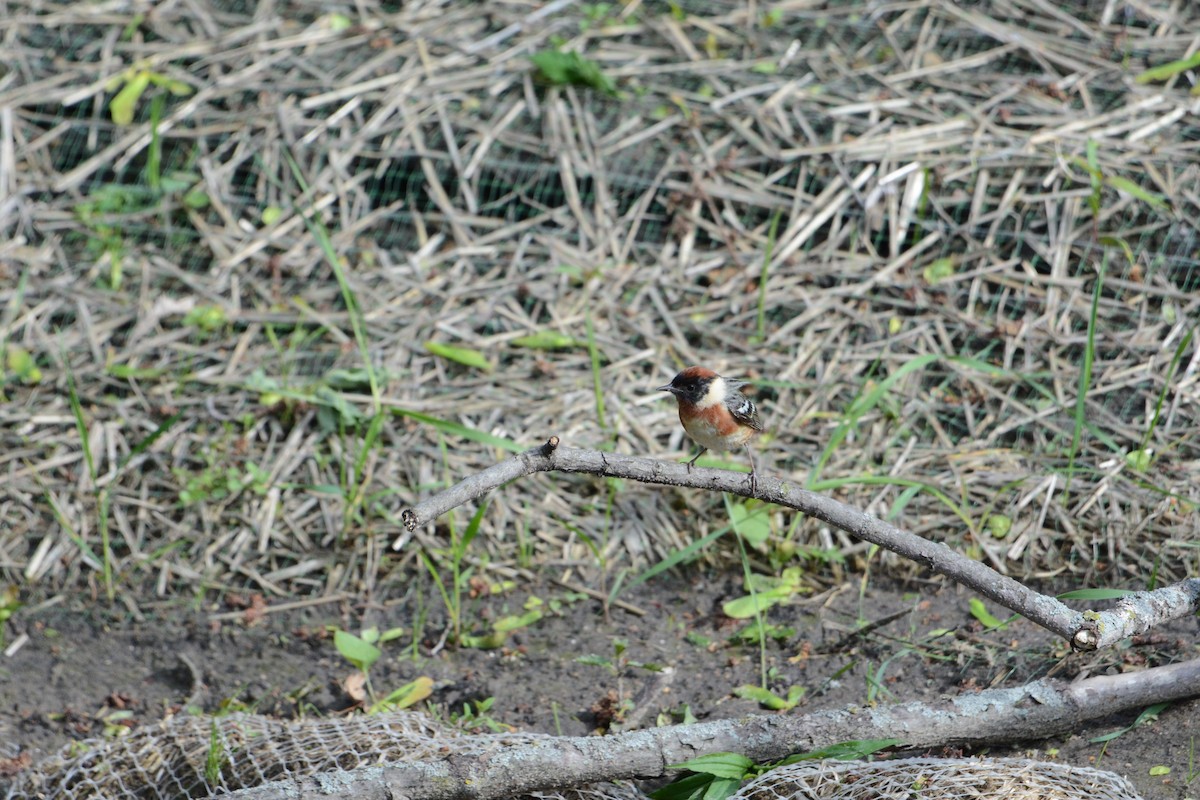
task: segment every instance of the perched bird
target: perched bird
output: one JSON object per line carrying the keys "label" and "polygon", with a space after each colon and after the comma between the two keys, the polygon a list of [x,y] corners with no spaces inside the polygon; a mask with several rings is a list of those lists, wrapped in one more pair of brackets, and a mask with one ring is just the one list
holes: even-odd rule
{"label": "perched bird", "polygon": [[744,446],[751,462],[751,494],[756,493],[756,469],[749,442],[755,434],[763,430],[755,404],[738,390],[747,382],[723,377],[702,366],[691,366],[677,374],[668,385],[659,387],[657,391],[667,391],[674,395],[677,401],[680,420],[686,434],[702,448],[687,464],[688,470],[706,450],[729,451]]}

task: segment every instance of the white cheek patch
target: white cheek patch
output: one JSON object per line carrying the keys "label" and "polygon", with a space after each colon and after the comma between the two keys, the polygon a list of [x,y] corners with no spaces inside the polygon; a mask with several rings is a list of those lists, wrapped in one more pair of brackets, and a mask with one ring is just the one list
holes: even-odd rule
{"label": "white cheek patch", "polygon": [[696,408],[701,410],[716,406],[724,403],[726,394],[726,384],[722,377],[718,376],[711,381],[705,394],[696,405]]}

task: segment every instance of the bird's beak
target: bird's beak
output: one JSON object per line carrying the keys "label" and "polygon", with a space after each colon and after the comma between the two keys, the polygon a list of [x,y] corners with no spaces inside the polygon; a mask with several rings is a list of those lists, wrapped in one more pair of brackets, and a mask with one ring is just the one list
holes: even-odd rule
{"label": "bird's beak", "polygon": [[665,385],[657,388],[656,391],[662,391],[673,392],[673,387],[669,385]]}

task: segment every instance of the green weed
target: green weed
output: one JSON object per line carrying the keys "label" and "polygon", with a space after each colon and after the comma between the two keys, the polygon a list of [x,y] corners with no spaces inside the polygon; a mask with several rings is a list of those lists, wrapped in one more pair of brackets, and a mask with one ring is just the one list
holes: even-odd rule
{"label": "green weed", "polygon": [[270,483],[270,473],[250,461],[242,469],[231,465],[220,466],[212,462],[213,455],[205,450],[206,467],[202,471],[190,473],[178,467],[172,470],[178,480],[184,484],[179,494],[179,500],[182,505],[188,506],[225,500],[247,490],[258,495],[265,495]]}
{"label": "green weed", "polygon": [[536,69],[536,77],[540,82],[553,86],[565,86],[572,85],[592,88],[611,97],[617,97],[618,93],[615,82],[603,72],[597,63],[584,57],[577,52],[563,52],[551,49],[538,52],[528,57]]}
{"label": "green weed", "polygon": [[1186,785],[1190,785],[1200,773],[1196,766],[1196,740],[1194,734],[1190,739],[1188,759],[1188,768],[1185,780]]}
{"label": "green weed", "polygon": [[970,598],[969,603],[969,609],[971,616],[989,630],[997,630],[1002,631],[1007,629],[1009,624],[1020,616],[1015,614],[1006,620],[1001,620],[990,613],[983,602],[977,598]]}
{"label": "green weed", "polygon": [[1159,714],[1169,706],[1170,702],[1163,702],[1146,707],[1133,722],[1127,726],[1103,735],[1089,739],[1090,743],[1106,744],[1142,725],[1157,720]]}
{"label": "green weed", "polygon": [[744,755],[733,753],[715,753],[677,764],[669,765],[669,769],[681,770],[689,772],[649,795],[654,800],[724,800],[734,794],[743,783],[768,772],[776,767],[808,760],[855,760],[867,758],[881,750],[901,745],[900,739],[882,739],[840,742],[811,752],[793,755],[779,762],[758,765]]}
{"label": "green weed", "polygon": [[[345,491],[348,501],[344,516],[347,521],[362,512],[367,495],[367,482],[371,479],[365,467],[372,451],[379,443],[379,437],[387,417],[383,410],[381,380],[370,357],[369,340],[364,313],[347,275],[344,260],[336,251],[332,239],[319,214],[309,207],[302,215],[308,229],[320,247],[326,261],[336,278],[362,363],[361,374],[369,388],[372,401],[372,414],[358,448],[351,475],[357,485]],[[309,187],[298,163],[290,151],[285,156],[293,176],[305,197],[309,196]]]}
{"label": "green weed", "polygon": [[662,666],[653,662],[642,662],[631,659],[628,653],[628,644],[625,640],[618,638],[613,638],[613,653],[611,657],[607,657],[591,654],[579,656],[574,659],[577,663],[605,668],[615,677],[620,677],[629,669],[643,669],[653,672],[662,672]]}
{"label": "green weed", "polygon": [[771,219],[764,251],[760,273],[758,305],[756,321],[756,336],[751,340],[751,344],[765,342],[765,316],[769,266],[777,239],[778,224],[782,215],[782,210],[777,210]]}
{"label": "green weed", "polygon": [[1162,409],[1166,396],[1184,354],[1187,350],[1195,332],[1194,328],[1188,331],[1177,346],[1175,350],[1152,414],[1138,448],[1126,454],[1126,461],[1132,468],[1145,472],[1152,462],[1153,452],[1149,447],[1149,443],[1160,421]]}
{"label": "green weed", "polygon": [[753,573],[746,576],[747,595],[725,602],[722,607],[723,613],[733,619],[747,619],[755,617],[770,607],[783,603],[795,596],[807,592],[803,570],[798,567],[787,567],[779,577]]}
{"label": "green weed", "polygon": [[504,733],[513,732],[515,728],[494,718],[489,713],[495,701],[495,697],[489,697],[483,700],[475,700],[463,704],[461,713],[450,715],[451,721],[460,728],[470,731],[486,730],[495,733]]}
{"label": "green weed", "polygon": [[825,466],[841,444],[857,426],[859,421],[865,414],[881,405],[894,385],[908,374],[921,370],[941,357],[937,354],[930,353],[919,356],[908,361],[883,380],[876,383],[853,400],[843,414],[842,419],[829,438],[823,451],[816,464],[809,474],[806,487],[813,491]]}
{"label": "green weed", "polygon": [[367,693],[372,702],[368,709],[369,714],[409,707],[431,695],[433,683],[431,678],[422,676],[391,692],[384,699],[376,700],[370,677],[370,669],[384,653],[379,645],[403,636],[403,628],[394,628],[382,632],[374,627],[363,630],[361,636],[339,629],[334,629],[334,645],[340,655],[362,674]]}
{"label": "green weed", "polygon": [[211,786],[220,786],[220,776],[222,767],[228,763],[228,755],[224,749],[217,722],[215,718],[211,721],[208,749],[206,753],[204,774],[206,785]]}
{"label": "green weed", "polygon": [[525,613],[518,615],[507,615],[498,619],[491,625],[491,632],[462,636],[462,646],[480,649],[495,649],[501,647],[511,633],[534,624],[544,617],[541,598],[531,597],[525,603]]}
{"label": "green weed", "polygon": [[111,487],[132,459],[146,451],[180,419],[183,414],[177,413],[165,420],[151,433],[136,443],[125,456],[120,459],[104,485],[100,485],[97,465],[92,451],[89,433],[82,406],[76,388],[73,371],[67,369],[68,399],[97,508],[97,526],[101,536],[101,556],[97,557],[69,523],[68,519],[47,491],[47,499],[58,522],[86,556],[101,564],[106,594],[110,602],[115,596],[115,587],[113,581],[113,562],[114,558],[109,525],[109,512],[111,500]]}
{"label": "green weed", "polygon": [[7,623],[23,605],[19,599],[19,589],[14,585],[7,585],[0,593],[0,650],[4,649],[6,642]]}
{"label": "green weed", "polygon": [[782,697],[760,686],[744,685],[734,688],[733,694],[741,698],[754,700],[767,709],[778,711],[789,711],[797,706],[806,693],[806,688],[801,686],[792,686],[788,688],[786,695]]}
{"label": "green weed", "polygon": [[109,104],[112,121],[121,126],[132,124],[137,106],[145,93],[152,87],[163,89],[175,96],[185,96],[192,93],[192,88],[185,83],[149,69],[146,62],[138,62],[112,78],[105,84],[105,90],[109,92],[118,91]]}
{"label": "green weed", "polygon": [[1083,362],[1080,373],[1074,415],[1074,425],[1069,453],[1067,474],[1063,497],[1063,506],[1069,506],[1071,480],[1074,474],[1074,466],[1086,420],[1086,407],[1087,393],[1091,385],[1092,372],[1095,358],[1095,343],[1099,302],[1101,295],[1104,275],[1108,264],[1108,254],[1105,253],[1095,279],[1092,301],[1088,320],[1087,339]]}
{"label": "green weed", "polygon": [[436,567],[432,558],[427,553],[422,553],[421,557],[443,600],[449,617],[452,640],[455,644],[463,644],[463,594],[472,573],[471,568],[464,566],[467,551],[477,535],[487,508],[486,500],[476,510],[462,535],[458,534],[453,514],[447,516],[450,538],[450,542],[447,554],[450,571],[448,580],[444,580]]}

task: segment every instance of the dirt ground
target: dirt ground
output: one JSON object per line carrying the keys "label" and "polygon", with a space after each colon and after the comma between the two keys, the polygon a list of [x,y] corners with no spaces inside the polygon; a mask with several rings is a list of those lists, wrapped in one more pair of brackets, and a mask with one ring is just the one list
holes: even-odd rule
{"label": "dirt ground", "polygon": [[[23,613],[8,640],[27,632],[28,642],[4,662],[0,686],[0,727],[10,755],[16,747],[42,754],[72,740],[102,735],[106,724],[135,727],[189,704],[211,713],[234,705],[276,715],[334,714],[352,705],[341,684],[353,670],[334,648],[330,628],[402,627],[407,634],[385,645],[386,656],[372,669],[373,685],[381,694],[423,675],[434,678],[435,691],[424,706],[442,716],[460,711],[464,704],[494,698],[488,717],[523,730],[572,735],[596,733],[615,698],[636,727],[680,721],[685,707],[699,720],[765,712],[754,702],[732,696],[733,687],[759,682],[759,648],[729,642],[740,626],[721,613],[722,603],[742,594],[735,576],[691,572],[685,577],[660,577],[622,594],[621,599],[648,612],[643,617],[615,608],[606,620],[600,603],[545,581],[537,594],[554,613],[512,635],[502,648],[491,650],[438,646],[444,622],[427,581],[391,587],[377,605],[329,604],[262,616],[248,625],[237,598],[222,608],[160,608],[144,619],[132,619],[118,607],[102,611],[84,597]],[[1048,675],[1102,674],[1116,663],[1158,665],[1195,656],[1196,621],[1177,622],[1148,643],[1090,657],[1066,656],[1060,643],[1023,619],[1001,632],[986,632],[967,613],[967,594],[940,582],[898,584],[872,577],[860,599],[857,578],[770,612],[769,623],[793,627],[765,649],[770,686],[778,695],[800,685],[808,690],[794,714],[869,702],[867,672],[881,673],[876,703],[928,700],[994,686],[1013,686]],[[1103,768],[1128,777],[1148,800],[1196,797],[1194,741],[1200,730],[1200,700],[1169,707],[1157,718],[1103,745],[1088,740],[1133,724],[1136,714],[1113,715],[1064,738],[990,750]],[[529,596],[512,595],[475,600],[467,613],[477,623],[522,609]],[[859,615],[874,621],[899,612],[898,618],[859,640],[845,640]],[[932,630],[952,629],[918,656],[912,646]],[[613,664],[580,663],[579,656],[596,656]],[[1149,776],[1153,766],[1170,767],[1167,776]],[[425,619],[414,645],[414,620]],[[111,716],[119,710],[131,712],[126,720]]]}

